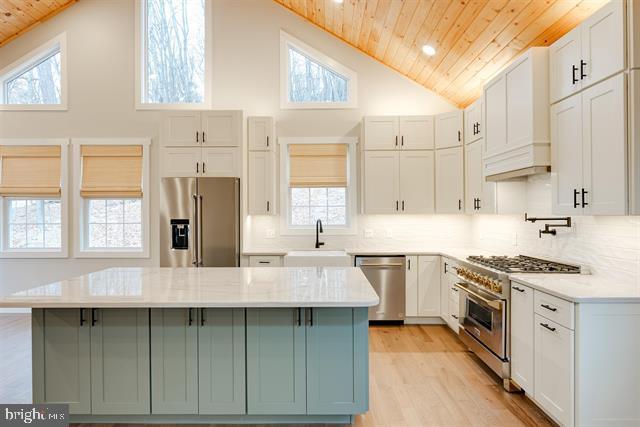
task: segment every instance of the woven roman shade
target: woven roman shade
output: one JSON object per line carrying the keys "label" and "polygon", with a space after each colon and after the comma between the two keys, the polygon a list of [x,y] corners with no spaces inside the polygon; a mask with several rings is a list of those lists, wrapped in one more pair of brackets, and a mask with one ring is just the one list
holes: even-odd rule
{"label": "woven roman shade", "polygon": [[0,196],[50,196],[59,197],[61,193],[61,146],[24,146],[6,145],[0,147],[1,172],[0,183]]}
{"label": "woven roman shade", "polygon": [[81,193],[82,197],[93,198],[142,198],[142,187],[143,147],[138,145],[81,145],[82,165],[82,176]]}
{"label": "woven roman shade", "polygon": [[291,144],[289,147],[289,160],[290,172],[289,183],[290,187],[347,187],[347,156],[348,148],[346,144]]}

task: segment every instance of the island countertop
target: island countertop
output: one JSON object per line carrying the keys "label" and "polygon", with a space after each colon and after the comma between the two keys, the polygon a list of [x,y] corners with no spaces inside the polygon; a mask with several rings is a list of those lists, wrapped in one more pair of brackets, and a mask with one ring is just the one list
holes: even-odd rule
{"label": "island countertop", "polygon": [[84,307],[107,308],[177,307],[369,307],[379,304],[379,298],[360,269],[353,267],[319,267],[285,268],[262,267],[254,268],[111,268],[15,293],[0,299],[0,307],[49,308],[76,308]]}

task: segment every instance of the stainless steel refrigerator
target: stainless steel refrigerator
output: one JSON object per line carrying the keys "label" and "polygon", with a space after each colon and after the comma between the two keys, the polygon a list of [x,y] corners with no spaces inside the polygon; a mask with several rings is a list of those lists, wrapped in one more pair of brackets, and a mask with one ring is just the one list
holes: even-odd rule
{"label": "stainless steel refrigerator", "polygon": [[160,245],[160,266],[165,267],[230,267],[239,266],[240,256],[240,187],[238,178],[163,178],[161,182]]}

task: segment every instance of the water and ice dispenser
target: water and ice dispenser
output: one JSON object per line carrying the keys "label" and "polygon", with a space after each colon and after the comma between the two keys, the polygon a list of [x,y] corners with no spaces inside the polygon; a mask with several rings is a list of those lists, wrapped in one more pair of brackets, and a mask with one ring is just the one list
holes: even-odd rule
{"label": "water and ice dispenser", "polygon": [[189,219],[170,219],[172,237],[171,242],[171,249],[176,250],[188,250],[189,246]]}

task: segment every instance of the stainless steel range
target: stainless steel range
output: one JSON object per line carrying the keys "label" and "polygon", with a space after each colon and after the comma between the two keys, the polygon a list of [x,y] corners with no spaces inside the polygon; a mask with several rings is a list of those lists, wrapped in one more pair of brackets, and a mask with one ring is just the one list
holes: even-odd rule
{"label": "stainless steel range", "polygon": [[456,270],[459,281],[454,285],[461,293],[459,320],[461,327],[460,338],[479,358],[503,379],[504,389],[512,390],[510,379],[510,345],[509,341],[510,321],[510,286],[509,273],[552,273],[579,274],[582,269],[578,266],[520,255],[515,257],[499,256],[469,256],[466,262],[460,262]]}

